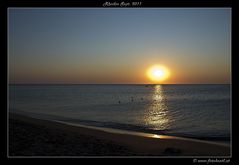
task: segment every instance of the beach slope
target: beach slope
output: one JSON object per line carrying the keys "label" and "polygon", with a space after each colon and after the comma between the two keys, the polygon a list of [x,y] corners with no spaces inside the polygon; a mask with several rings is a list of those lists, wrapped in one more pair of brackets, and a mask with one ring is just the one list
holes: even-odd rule
{"label": "beach slope", "polygon": [[168,136],[154,136],[150,137],[131,134],[118,133],[83,127],[39,119],[29,117],[17,114],[9,113],[9,156],[230,156],[230,149],[229,145],[225,145],[198,140]]}

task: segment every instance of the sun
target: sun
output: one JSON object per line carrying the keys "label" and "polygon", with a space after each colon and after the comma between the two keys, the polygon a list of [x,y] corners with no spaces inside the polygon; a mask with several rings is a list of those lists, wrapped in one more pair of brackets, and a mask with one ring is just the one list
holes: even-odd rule
{"label": "sun", "polygon": [[153,65],[155,66],[151,66],[147,71],[147,75],[151,81],[156,82],[161,82],[165,80],[169,77],[170,73],[168,69],[164,66],[162,65]]}

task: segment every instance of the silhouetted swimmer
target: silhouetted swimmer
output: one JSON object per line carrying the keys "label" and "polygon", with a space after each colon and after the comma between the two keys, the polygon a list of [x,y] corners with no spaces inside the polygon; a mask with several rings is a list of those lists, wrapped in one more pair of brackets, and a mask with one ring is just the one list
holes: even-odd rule
{"label": "silhouetted swimmer", "polygon": [[131,98],[131,102],[133,102],[134,101],[132,96]]}
{"label": "silhouetted swimmer", "polygon": [[122,101],[118,101],[119,105],[121,102]]}

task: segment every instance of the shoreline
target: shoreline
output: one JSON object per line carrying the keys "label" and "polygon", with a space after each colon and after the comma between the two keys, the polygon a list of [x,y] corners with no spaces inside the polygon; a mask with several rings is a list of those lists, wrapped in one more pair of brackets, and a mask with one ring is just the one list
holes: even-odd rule
{"label": "shoreline", "polygon": [[[118,133],[116,129],[106,130],[108,129],[81,125],[77,125],[55,121],[37,119],[13,113],[9,113],[9,156],[77,156],[151,156],[178,156],[176,157],[185,156],[230,156],[230,146],[201,140],[171,136],[139,133],[141,134],[124,131]],[[22,142],[30,142],[29,146]]]}
{"label": "shoreline", "polygon": [[[106,123],[102,123],[98,122],[100,124],[94,124],[98,121],[88,120],[83,120],[81,119],[77,120],[73,120],[70,118],[59,116],[53,115],[46,114],[48,115],[27,112],[15,109],[14,109],[8,113],[12,113],[17,114],[36,119],[51,121],[71,125],[82,127],[92,127],[93,129],[97,129],[104,130],[117,133],[117,132],[121,132],[141,134],[148,134],[155,135],[153,134],[161,135],[165,135],[175,137],[180,137],[190,139],[200,140],[218,143],[221,144],[230,144],[230,137],[224,136],[196,136],[179,133],[170,133],[163,131],[165,130],[160,131],[156,131],[144,129],[140,128],[138,129],[134,127],[128,128],[125,129],[124,126],[103,126]],[[114,123],[114,125],[116,125],[119,123]],[[106,125],[108,124],[107,122]]]}
{"label": "shoreline", "polygon": [[179,136],[175,135],[157,134],[150,133],[140,132],[135,131],[118,129],[112,128],[102,127],[92,126],[75,123],[61,121],[55,120],[48,120],[51,121],[68,125],[73,126],[84,128],[87,128],[95,130],[99,130],[105,132],[117,134],[122,135],[130,135],[142,137],[151,138],[168,139],[178,139],[190,141],[199,142],[224,146],[228,146],[229,143],[222,142],[214,140],[206,140],[198,138],[188,137]]}

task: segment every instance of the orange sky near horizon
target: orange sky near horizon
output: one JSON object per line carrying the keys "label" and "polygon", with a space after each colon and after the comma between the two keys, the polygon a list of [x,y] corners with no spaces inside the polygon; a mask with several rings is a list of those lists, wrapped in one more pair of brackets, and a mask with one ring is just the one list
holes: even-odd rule
{"label": "orange sky near horizon", "polygon": [[151,80],[147,75],[147,70],[155,64],[144,66],[138,68],[134,67],[127,66],[122,68],[104,67],[100,67],[83,70],[79,70],[76,68],[68,68],[68,70],[50,70],[47,68],[43,68],[35,70],[27,70],[20,72],[16,72],[12,75],[17,74],[13,77],[10,77],[9,82],[14,84],[14,82],[20,83],[19,84],[28,82],[33,83],[56,83],[83,84],[202,84],[229,84],[230,80],[229,71],[227,70],[221,71],[220,74],[215,74],[218,72],[206,72],[206,70],[194,70],[189,66],[185,66],[181,69],[178,67],[174,67],[170,65],[164,65],[170,70],[170,76],[165,80],[159,82]]}

